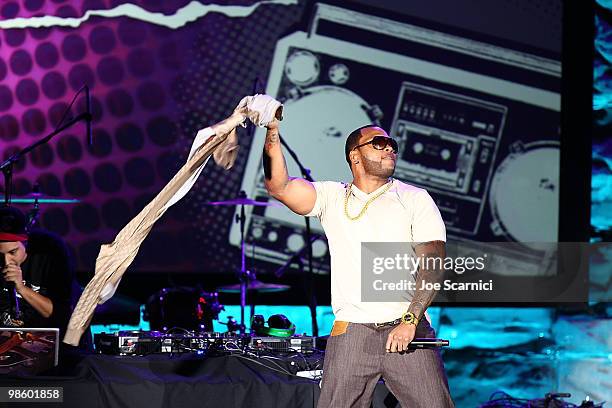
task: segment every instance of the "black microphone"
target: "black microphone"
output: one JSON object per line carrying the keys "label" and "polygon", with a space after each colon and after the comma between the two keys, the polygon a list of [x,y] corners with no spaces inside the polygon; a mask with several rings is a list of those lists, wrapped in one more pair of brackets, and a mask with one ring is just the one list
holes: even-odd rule
{"label": "black microphone", "polygon": [[19,301],[17,294],[16,288],[14,282],[9,282],[9,286],[8,284],[10,294],[11,302],[11,306],[15,312],[15,314],[14,318],[16,319],[20,319],[21,317],[21,313]]}
{"label": "black microphone", "polygon": [[414,338],[408,346],[409,349],[431,349],[441,347],[446,347],[450,344],[449,340],[434,338]]}
{"label": "black microphone", "polygon": [[19,301],[16,290],[15,283],[11,281],[4,281],[2,286],[8,290],[9,294],[10,305],[11,309],[15,312],[14,318],[18,320],[21,316],[21,313]]}
{"label": "black microphone", "polygon": [[91,111],[90,91],[88,86],[84,85],[85,94],[86,102],[86,127],[87,125],[86,131],[89,145],[91,146],[93,142],[92,133],[92,121],[93,117]]}

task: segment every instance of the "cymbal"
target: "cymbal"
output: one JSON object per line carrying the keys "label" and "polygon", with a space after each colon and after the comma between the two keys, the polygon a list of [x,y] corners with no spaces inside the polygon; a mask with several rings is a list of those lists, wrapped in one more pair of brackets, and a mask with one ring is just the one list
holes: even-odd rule
{"label": "cymbal", "polygon": [[40,193],[31,193],[24,196],[17,196],[11,197],[11,202],[18,204],[33,204],[37,202],[40,204],[70,204],[79,203],[81,200],[74,198],[67,198],[59,197],[44,195]]}
{"label": "cymbal", "polygon": [[235,199],[222,201],[210,202],[203,203],[206,205],[217,206],[228,206],[241,205],[262,206],[279,207],[282,205],[276,202],[266,201],[257,201],[252,199],[246,198],[239,198]]}
{"label": "cymbal", "polygon": [[[258,280],[249,281],[249,285],[247,286],[247,290],[251,291],[255,291],[264,293],[285,291],[290,289],[289,285],[276,284],[270,283],[265,283]],[[217,292],[230,293],[240,293],[240,284],[234,284],[232,285],[228,285],[217,288]]]}

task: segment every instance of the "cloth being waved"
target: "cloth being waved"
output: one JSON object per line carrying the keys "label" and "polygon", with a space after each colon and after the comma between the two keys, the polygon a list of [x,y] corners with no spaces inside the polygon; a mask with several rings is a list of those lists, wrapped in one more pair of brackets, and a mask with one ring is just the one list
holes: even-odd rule
{"label": "cloth being waved", "polygon": [[243,98],[228,118],[214,125],[201,130],[197,133],[186,163],[148,205],[119,232],[112,243],[102,245],[96,261],[95,274],[84,290],[71,316],[63,342],[74,346],[78,345],[80,338],[89,325],[97,304],[102,304],[113,296],[123,275],[136,256],[141,245],[155,223],[166,211],[171,206],[183,198],[192,187],[211,156],[216,163],[227,170],[233,166],[238,152],[238,145],[236,129],[239,125],[245,126],[244,122],[247,118],[260,127],[266,126],[275,119],[282,119],[282,104],[270,96],[258,94]]}

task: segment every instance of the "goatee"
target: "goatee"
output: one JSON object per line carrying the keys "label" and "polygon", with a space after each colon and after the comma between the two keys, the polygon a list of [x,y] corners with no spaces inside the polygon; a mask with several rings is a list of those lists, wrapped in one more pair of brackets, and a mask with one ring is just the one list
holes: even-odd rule
{"label": "goatee", "polygon": [[362,157],[363,166],[366,173],[377,177],[384,178],[388,178],[392,176],[394,172],[395,168],[395,162],[393,163],[393,167],[384,167],[381,161],[376,161],[370,160],[364,157]]}

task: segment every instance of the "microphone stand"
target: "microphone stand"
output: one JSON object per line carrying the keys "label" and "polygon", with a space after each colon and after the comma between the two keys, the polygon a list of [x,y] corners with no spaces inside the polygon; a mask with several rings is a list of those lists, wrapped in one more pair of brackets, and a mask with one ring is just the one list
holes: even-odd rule
{"label": "microphone stand", "polygon": [[[313,242],[309,217],[304,217],[306,226],[305,239],[306,243],[305,247],[307,251],[308,271],[307,297],[309,298],[309,305],[312,323],[312,334],[314,337],[318,337],[318,326],[316,316],[317,301],[314,283],[312,260],[312,244]],[[303,178],[308,181],[315,182],[311,175],[311,171],[303,166],[296,153],[292,150],[283,137],[279,133],[279,138],[281,143],[286,149],[289,154],[293,159],[300,169]]]}
{"label": "microphone stand", "polygon": [[[241,266],[238,272],[240,287],[240,324],[239,329],[242,334],[247,334],[245,319],[245,310],[247,302],[247,292],[251,281],[255,279],[254,273],[248,270],[246,266],[245,228],[246,217],[244,205],[243,203],[240,208],[240,215],[236,215],[236,222],[238,222],[240,226],[240,236]],[[255,125],[249,121],[247,131],[249,139],[252,139],[255,131]],[[256,93],[259,83],[259,77],[256,77],[253,86],[253,94]],[[246,198],[247,196],[245,191],[240,191],[239,198]],[[251,319],[254,312],[254,303],[251,306]]]}
{"label": "microphone stand", "polygon": [[[0,171],[2,171],[4,178],[4,205],[8,206],[11,204],[12,188],[12,182],[13,168],[16,162],[32,151],[40,146],[49,142],[54,137],[63,131],[69,128],[75,124],[83,120],[87,122],[87,128],[88,138],[91,144],[91,125],[92,117],[90,103],[89,87],[84,86],[86,94],[86,112],[80,114],[63,125],[56,128],[53,132],[30,145],[22,149],[0,163]],[[21,317],[21,312],[16,290],[12,284],[12,303],[14,308],[17,320]],[[35,209],[36,216],[38,212],[38,202],[36,199]]]}
{"label": "microphone stand", "polygon": [[4,175],[5,187],[5,193],[4,202],[6,206],[10,205],[12,192],[12,181],[13,167],[15,163],[27,154],[38,147],[49,142],[54,137],[66,129],[83,120],[90,122],[92,118],[91,113],[86,112],[79,115],[58,128],[48,135],[41,139],[17,152],[5,160],[4,162],[0,163],[0,169]]}
{"label": "microphone stand", "polygon": [[26,230],[29,231],[36,225],[40,211],[39,197],[40,191],[39,183],[35,183],[32,189],[34,196],[34,207],[27,216]]}
{"label": "microphone stand", "polygon": [[[238,222],[240,227],[240,234],[241,238],[240,242],[241,264],[240,271],[239,269],[238,274],[240,285],[240,322],[239,329],[242,334],[247,334],[245,320],[245,310],[247,302],[247,293],[248,287],[251,281],[254,280],[254,274],[246,268],[246,262],[245,231],[245,224],[246,218],[244,204],[240,205],[240,215],[236,215],[236,222]],[[242,190],[239,195],[240,198],[246,198],[246,193]]]}

